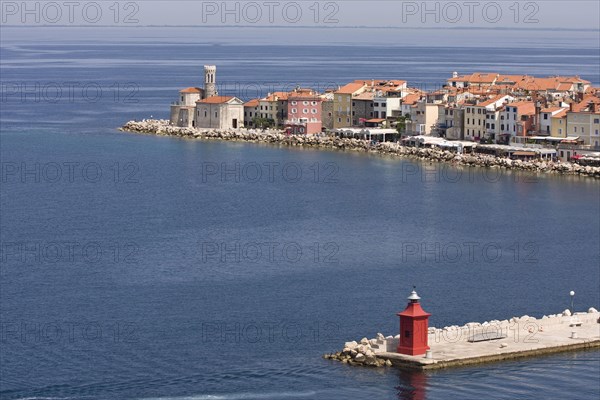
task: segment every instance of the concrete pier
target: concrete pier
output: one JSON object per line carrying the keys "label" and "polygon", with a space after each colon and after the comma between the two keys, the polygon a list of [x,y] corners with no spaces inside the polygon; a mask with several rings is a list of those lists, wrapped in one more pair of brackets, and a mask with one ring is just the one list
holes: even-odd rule
{"label": "concrete pier", "polygon": [[[399,336],[384,337],[381,333],[374,339],[363,339],[359,342],[347,342],[342,352],[325,356],[325,358],[334,359],[354,365],[368,365],[375,366],[392,365],[400,368],[422,370],[436,369],[514,359],[575,350],[600,348],[600,313],[592,308],[586,313],[575,313],[572,317],[567,310],[562,314],[546,316],[538,319],[526,316],[500,321],[492,321],[481,323],[469,323],[463,326],[453,326],[441,328],[429,328],[428,337],[429,350],[426,354],[413,356],[396,353]],[[356,361],[358,353],[365,356]]]}

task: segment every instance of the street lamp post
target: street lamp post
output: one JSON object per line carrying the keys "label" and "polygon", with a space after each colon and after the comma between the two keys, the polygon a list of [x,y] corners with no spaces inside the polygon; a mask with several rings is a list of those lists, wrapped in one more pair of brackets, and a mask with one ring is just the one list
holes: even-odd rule
{"label": "street lamp post", "polygon": [[571,315],[574,315],[574,297],[575,293],[574,291],[570,291],[570,294],[569,292],[571,299]]}

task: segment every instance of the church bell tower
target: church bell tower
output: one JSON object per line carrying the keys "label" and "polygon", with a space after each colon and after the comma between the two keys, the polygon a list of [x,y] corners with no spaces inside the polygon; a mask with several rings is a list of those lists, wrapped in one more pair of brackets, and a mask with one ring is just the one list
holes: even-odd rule
{"label": "church bell tower", "polygon": [[205,96],[206,98],[218,95],[216,88],[216,66],[212,65],[204,65],[204,82]]}

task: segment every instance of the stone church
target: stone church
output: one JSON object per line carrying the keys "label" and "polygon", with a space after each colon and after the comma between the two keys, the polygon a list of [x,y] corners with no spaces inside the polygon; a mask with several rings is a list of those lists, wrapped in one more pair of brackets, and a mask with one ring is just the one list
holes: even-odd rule
{"label": "stone church", "polygon": [[244,117],[244,103],[239,98],[232,96],[219,96],[216,89],[216,66],[204,65],[204,88],[194,87],[190,87],[180,90],[178,101],[171,105],[170,121],[171,125],[183,127],[190,127],[216,129],[234,129],[243,127]]}

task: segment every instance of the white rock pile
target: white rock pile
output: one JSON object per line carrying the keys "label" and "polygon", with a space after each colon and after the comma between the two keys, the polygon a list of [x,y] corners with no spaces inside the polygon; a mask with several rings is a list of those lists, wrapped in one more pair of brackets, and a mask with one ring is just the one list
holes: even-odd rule
{"label": "white rock pile", "polygon": [[600,167],[584,166],[572,163],[537,160],[529,161],[514,160],[490,155],[476,154],[461,154],[436,148],[416,147],[403,146],[398,143],[387,142],[372,144],[367,140],[348,138],[343,138],[327,135],[286,135],[280,130],[231,129],[227,130],[186,128],[173,126],[166,120],[144,120],[140,121],[129,121],[119,129],[130,132],[186,138],[215,139],[233,141],[260,142],[290,146],[299,146],[361,151],[433,161],[444,162],[458,165],[494,168],[502,168],[527,171],[566,174],[576,174],[600,178]]}
{"label": "white rock pile", "polygon": [[345,343],[344,348],[341,352],[326,354],[322,358],[340,361],[353,365],[359,365],[377,367],[391,366],[392,364],[390,360],[384,360],[376,357],[376,352],[386,351],[385,347],[383,348],[380,346],[385,346],[386,339],[381,333],[377,333],[377,338],[369,340],[365,337],[360,340],[360,342],[353,341]]}

